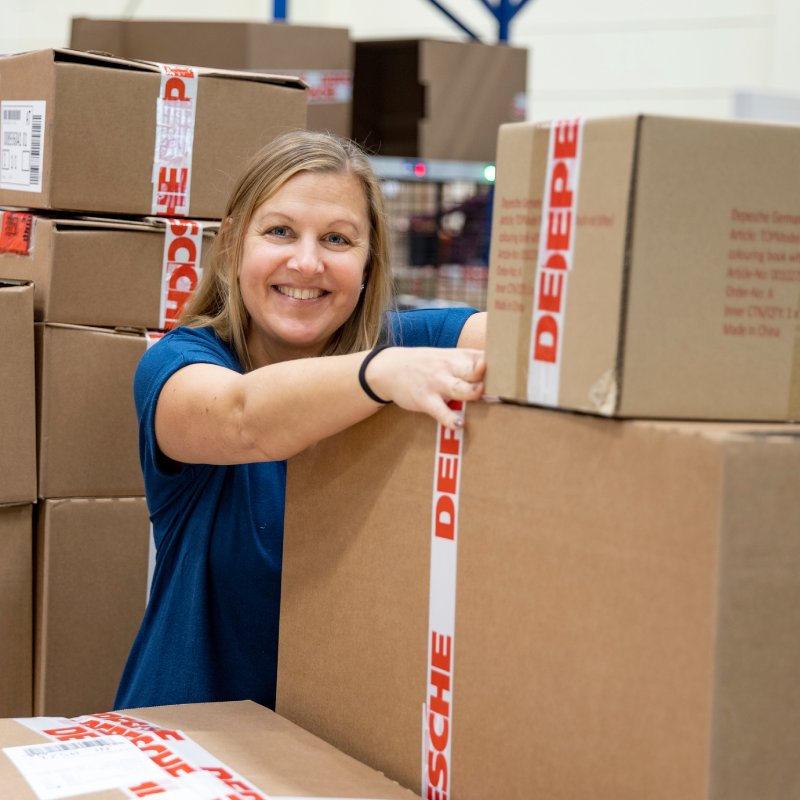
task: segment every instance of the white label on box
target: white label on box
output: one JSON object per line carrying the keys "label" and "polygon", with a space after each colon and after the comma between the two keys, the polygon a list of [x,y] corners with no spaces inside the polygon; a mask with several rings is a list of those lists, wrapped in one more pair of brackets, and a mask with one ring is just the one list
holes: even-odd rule
{"label": "white label on box", "polygon": [[251,69],[250,72],[263,72],[276,75],[286,75],[298,77],[308,85],[307,100],[309,105],[351,102],[352,98],[353,75],[351,70],[313,70],[271,69]]}
{"label": "white label on box", "polygon": [[324,104],[350,102],[352,98],[352,72],[344,70],[311,70],[302,72],[298,75],[308,86],[308,104]]}
{"label": "white label on box", "polygon": [[73,796],[134,785],[150,779],[157,780],[162,777],[161,770],[130,741],[121,736],[106,736],[97,738],[63,742],[56,742],[4,748],[4,752],[15,765],[40,800],[56,800]]}
{"label": "white label on box", "polygon": [[[422,753],[422,797],[448,797],[448,788],[452,783],[451,757],[457,557],[459,491],[462,461],[463,427],[452,430],[438,424],[432,508],[427,677],[427,696],[423,706]],[[448,404],[464,418],[465,406],[464,402],[452,401]]]}
{"label": "white label on box", "polygon": [[169,219],[166,226],[163,259],[159,328],[167,330],[175,327],[186,302],[199,283],[202,273],[200,262],[203,234],[203,229],[199,222],[186,219]]}
{"label": "white label on box", "polygon": [[156,134],[154,151],[152,213],[164,216],[184,216],[189,213],[191,186],[192,157],[197,98],[197,76],[191,67],[161,64],[162,77],[156,111]]}
{"label": "white label on box", "polygon": [[42,171],[46,108],[46,101],[29,100],[0,101],[0,189],[7,189],[39,193],[42,191]]}
{"label": "white label on box", "polygon": [[559,403],[563,337],[569,273],[572,269],[577,220],[577,210],[583,127],[580,119],[554,121],[551,126],[542,207],[539,246],[534,286],[533,313],[531,327],[527,389],[527,402],[553,407]]}

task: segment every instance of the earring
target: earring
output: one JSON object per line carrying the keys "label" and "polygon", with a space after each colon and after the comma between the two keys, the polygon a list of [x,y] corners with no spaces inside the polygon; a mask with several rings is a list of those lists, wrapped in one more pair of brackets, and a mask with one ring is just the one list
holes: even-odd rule
{"label": "earring", "polygon": [[363,291],[365,287],[365,284],[361,284],[361,291]]}

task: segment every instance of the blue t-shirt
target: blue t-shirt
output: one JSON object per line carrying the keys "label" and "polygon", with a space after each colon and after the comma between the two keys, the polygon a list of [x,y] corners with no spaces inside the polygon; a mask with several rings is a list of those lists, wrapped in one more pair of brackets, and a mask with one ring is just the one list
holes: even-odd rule
{"label": "blue t-shirt", "polygon": [[[230,347],[209,328],[177,328],[167,335],[143,355],[134,379],[134,392],[139,424],[140,459],[156,547],[156,561],[148,606],[125,668],[115,702],[115,708],[250,699],[274,709],[275,701],[286,472],[286,461],[252,463],[232,466],[194,465],[174,462],[161,454],[155,439],[154,415],[160,391],[172,373],[191,363],[208,363],[243,372]],[[454,347],[471,309],[440,309],[397,312],[389,315],[393,342],[407,346]]]}

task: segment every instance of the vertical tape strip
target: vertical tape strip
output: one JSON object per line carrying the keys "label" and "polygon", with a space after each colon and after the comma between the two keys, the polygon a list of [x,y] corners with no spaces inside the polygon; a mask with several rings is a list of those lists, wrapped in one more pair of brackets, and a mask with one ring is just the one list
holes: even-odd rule
{"label": "vertical tape strip", "polygon": [[160,304],[159,327],[165,331],[175,327],[186,302],[198,284],[202,275],[201,262],[201,255],[203,232],[201,224],[195,220],[177,219],[168,219],[166,225],[163,258],[162,280]]}
{"label": "vertical tape strip", "polygon": [[583,132],[582,119],[554,121],[550,129],[548,157],[542,207],[542,218],[534,290],[534,307],[531,326],[527,392],[527,402],[556,407],[559,400],[563,335],[569,273],[572,268],[577,225],[578,192]]}
{"label": "vertical tape strip", "polygon": [[[432,510],[427,675],[427,697],[423,705],[422,796],[431,800],[444,800],[449,797],[452,783],[452,764],[451,759],[457,556],[459,492],[462,461],[463,427],[452,431],[439,424],[437,434]],[[463,402],[451,401],[450,406],[464,418],[465,406]]]}
{"label": "vertical tape strip", "polygon": [[189,213],[191,186],[192,156],[197,98],[197,76],[192,68],[182,66],[159,64],[162,74],[156,113],[156,132],[154,152],[152,210],[153,214],[165,216],[185,216]]}

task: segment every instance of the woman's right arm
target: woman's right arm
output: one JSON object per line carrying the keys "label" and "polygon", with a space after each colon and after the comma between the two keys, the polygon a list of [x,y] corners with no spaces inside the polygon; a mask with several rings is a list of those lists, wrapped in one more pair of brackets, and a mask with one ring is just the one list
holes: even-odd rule
{"label": "woman's right arm", "polygon": [[[358,373],[366,352],[345,355],[297,359],[262,367],[243,375],[219,366],[199,363],[185,366],[170,377],[159,395],[155,420],[156,436],[160,448],[169,458],[186,463],[231,464],[286,459],[320,440],[341,431],[375,413],[382,406],[369,398],[359,385]],[[476,400],[482,395],[485,364],[482,351],[464,348],[388,347],[369,362],[365,377],[375,394],[406,409],[426,413],[449,428],[456,425],[457,416],[447,405],[447,400]]]}

